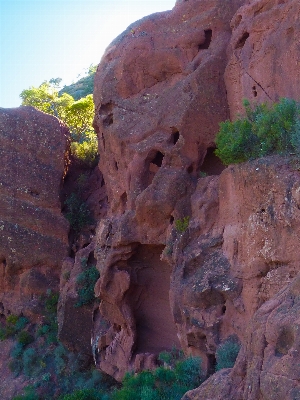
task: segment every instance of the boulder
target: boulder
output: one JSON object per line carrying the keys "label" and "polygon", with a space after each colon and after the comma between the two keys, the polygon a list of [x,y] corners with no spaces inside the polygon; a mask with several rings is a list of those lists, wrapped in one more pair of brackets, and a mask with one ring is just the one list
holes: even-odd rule
{"label": "boulder", "polygon": [[38,111],[31,107],[21,107],[16,109],[0,109],[0,150],[2,165],[0,172],[0,302],[2,313],[28,313],[35,308],[36,297],[50,289],[58,289],[60,265],[68,250],[68,236],[69,224],[61,213],[61,201],[60,197],[63,180],[67,168],[68,154],[68,129],[56,118]]}

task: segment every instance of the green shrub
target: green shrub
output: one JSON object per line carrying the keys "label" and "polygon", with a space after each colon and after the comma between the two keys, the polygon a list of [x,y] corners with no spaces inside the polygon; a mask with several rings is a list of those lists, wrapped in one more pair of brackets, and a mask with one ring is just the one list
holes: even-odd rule
{"label": "green shrub", "polygon": [[64,203],[67,207],[66,217],[68,220],[72,229],[77,233],[81,231],[84,227],[94,222],[93,221],[90,211],[87,205],[76,193],[72,193],[69,197]]}
{"label": "green shrub", "polygon": [[240,345],[239,344],[236,340],[232,339],[229,338],[229,339],[220,345],[217,349],[216,354],[216,358],[217,362],[216,369],[217,371],[224,368],[232,368],[234,365],[240,349]]}
{"label": "green shrub", "polygon": [[27,318],[22,316],[20,317],[16,315],[12,314],[6,318],[6,324],[1,326],[0,329],[0,340],[2,340],[6,339],[15,335],[23,329],[29,322]]}
{"label": "green shrub", "polygon": [[185,218],[175,220],[175,227],[178,232],[182,233],[186,231],[189,225],[190,218],[189,216],[183,217]]}
{"label": "green shrub", "polygon": [[26,326],[29,322],[29,321],[26,317],[22,316],[21,317],[20,316],[15,324],[15,327],[17,331],[20,331],[26,327]]}
{"label": "green shrub", "polygon": [[46,295],[45,302],[45,309],[48,315],[50,314],[52,315],[56,315],[57,310],[57,306],[59,297],[59,294],[51,291],[52,290],[49,290]]}
{"label": "green shrub", "polygon": [[11,400],[39,400],[39,396],[36,394],[34,388],[31,386],[29,386],[24,389],[24,394],[22,395],[16,396]]}
{"label": "green shrub", "polygon": [[78,299],[76,306],[77,307],[90,304],[95,300],[94,291],[94,287],[100,275],[98,271],[95,266],[88,267],[86,266],[86,261],[82,260],[82,263],[85,263],[84,271],[79,274],[76,279]]}
{"label": "green shrub", "polygon": [[24,351],[22,359],[23,359],[23,370],[24,374],[28,377],[32,377],[37,371],[37,367],[39,362],[39,358],[38,354],[35,349],[31,348],[29,348]]}
{"label": "green shrub", "polygon": [[25,331],[21,331],[17,336],[18,343],[22,345],[22,346],[26,346],[34,341],[34,338],[29,332]]}
{"label": "green shrub", "polygon": [[81,390],[77,390],[73,393],[72,394],[68,394],[60,398],[60,400],[103,400],[107,399],[108,400],[108,397],[101,392],[95,389],[83,389]]}
{"label": "green shrub", "polygon": [[244,105],[246,112],[246,117],[237,120],[233,122],[229,121],[222,122],[220,125],[220,130],[216,138],[216,142],[217,148],[215,153],[222,161],[226,165],[234,163],[238,163],[276,153],[282,154],[286,154],[290,152],[299,152],[300,148],[300,103],[290,99],[282,98],[279,103],[275,103],[271,106],[264,103],[256,106],[252,107],[248,101],[244,101]]}
{"label": "green shrub", "polygon": [[165,353],[159,356],[163,361],[172,364],[174,363],[174,367],[168,366],[167,367],[163,366],[158,368],[153,371],[143,371],[137,374],[127,374],[123,381],[123,387],[113,393],[112,398],[114,400],[129,400],[133,399],[138,400],[180,400],[184,394],[191,389],[199,386],[202,381],[201,366],[201,362],[200,358],[194,357],[188,358],[184,360],[179,360],[175,361],[174,354],[167,358]]}

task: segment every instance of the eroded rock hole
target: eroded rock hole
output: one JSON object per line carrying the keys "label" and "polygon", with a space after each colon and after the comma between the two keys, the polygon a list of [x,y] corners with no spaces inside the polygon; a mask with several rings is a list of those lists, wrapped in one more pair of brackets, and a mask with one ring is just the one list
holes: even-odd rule
{"label": "eroded rock hole", "polygon": [[249,33],[247,32],[245,32],[239,40],[237,44],[236,43],[236,48],[242,48],[245,44],[246,41],[249,37]]}
{"label": "eroded rock hole", "polygon": [[99,115],[103,122],[103,125],[107,127],[113,124],[113,110],[114,104],[111,102],[101,105],[99,112]]}
{"label": "eroded rock hole", "polygon": [[225,314],[226,310],[226,306],[224,306],[226,305],[222,306],[222,311],[221,309],[223,316]]}
{"label": "eroded rock hole", "polygon": [[113,114],[109,114],[103,121],[103,125],[107,127],[108,126],[112,125],[113,123]]}
{"label": "eroded rock hole", "polygon": [[170,224],[172,225],[174,221],[174,217],[172,216],[170,216]]}
{"label": "eroded rock hole", "polygon": [[175,145],[178,141],[180,136],[179,132],[176,128],[172,127],[171,142],[172,143]]}
{"label": "eroded rock hole", "polygon": [[253,86],[252,88],[253,96],[256,97],[257,97],[257,93],[258,95],[256,88],[256,86]]}
{"label": "eroded rock hole", "polygon": [[122,213],[124,213],[126,209],[127,203],[127,193],[125,192],[121,195],[120,202],[121,200]]}
{"label": "eroded rock hole", "polygon": [[144,182],[145,188],[149,186],[152,182],[155,176],[162,164],[164,156],[164,154],[159,151],[151,151],[146,160],[145,167],[145,171],[144,178],[145,176]]}
{"label": "eroded rock hole", "polygon": [[165,350],[169,351],[174,347],[179,347],[179,342],[177,336],[177,330],[172,316],[169,297],[171,269],[169,264],[161,260],[160,256],[165,247],[162,246],[140,245],[135,254],[129,261],[130,268],[135,279],[135,283],[128,295],[134,314],[136,323],[137,337],[135,353],[144,353],[148,352],[157,354]]}
{"label": "eroded rock hole", "polygon": [[205,157],[200,169],[200,177],[208,175],[208,176],[215,175],[220,175],[221,173],[225,168],[225,166],[219,158],[214,154],[215,148],[216,147],[209,147],[207,150]]}
{"label": "eroded rock hole", "polygon": [[118,169],[118,164],[115,160],[114,165],[116,170],[118,171],[119,167]]}
{"label": "eroded rock hole", "polygon": [[187,171],[190,175],[193,171],[193,165],[191,165],[187,168]]}
{"label": "eroded rock hole", "polygon": [[164,156],[165,155],[158,151],[157,151],[154,157],[150,163],[151,163],[157,166],[157,167],[161,167]]}
{"label": "eroded rock hole", "polygon": [[215,373],[216,369],[216,367],[217,363],[216,358],[214,354],[208,354],[207,356],[208,366],[207,371],[207,375],[209,376]]}
{"label": "eroded rock hole", "polygon": [[204,43],[200,44],[198,47],[199,50],[208,49],[210,45],[212,38],[212,30],[210,29],[204,31],[205,35],[205,39]]}

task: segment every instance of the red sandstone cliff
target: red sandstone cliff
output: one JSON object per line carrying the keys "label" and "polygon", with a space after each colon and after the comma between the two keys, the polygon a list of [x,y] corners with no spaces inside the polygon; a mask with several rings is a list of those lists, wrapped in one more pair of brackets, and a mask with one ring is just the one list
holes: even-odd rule
{"label": "red sandstone cliff", "polygon": [[[233,334],[242,345],[235,367],[217,372],[197,389],[186,394],[184,399],[291,400],[299,397],[298,317],[300,225],[300,172],[294,159],[275,156],[225,168],[212,151],[219,122],[242,112],[242,99],[273,102],[284,96],[297,99],[300,87],[299,0],[180,0],[170,12],[155,14],[133,24],[110,45],[102,59],[95,78],[95,129],[99,137],[100,166],[90,177],[86,193],[98,222],[95,236],[86,232],[79,236],[67,258],[68,225],[61,215],[60,195],[67,145],[66,131],[56,119],[28,108],[1,111],[1,150],[3,165],[1,169],[0,212],[0,278],[1,314],[7,312],[34,314],[34,298],[49,287],[58,288],[58,275],[61,269],[59,315],[60,338],[69,348],[89,354],[91,330],[94,356],[98,367],[120,381],[127,371],[154,367],[158,353],[176,346],[182,348],[186,354],[201,355],[207,376],[213,372],[217,345]],[[82,257],[93,261],[95,256],[100,277],[94,289],[101,306],[76,309],[76,277],[81,270]],[[189,216],[189,225],[181,231],[176,227],[177,221]],[[109,196],[106,216],[106,190]]]}
{"label": "red sandstone cliff", "polygon": [[[95,253],[101,277],[95,288],[101,302],[94,330],[94,344],[98,350],[97,362],[100,368],[120,380],[126,370],[152,366],[158,351],[180,345],[187,354],[201,355],[207,373],[213,369],[217,345],[232,334],[242,343],[243,367],[219,373],[210,379],[220,379],[218,398],[225,398],[222,387],[229,386],[237,398],[266,399],[269,388],[264,390],[257,385],[251,392],[245,385],[252,375],[250,355],[252,325],[256,314],[298,275],[299,226],[298,193],[299,173],[290,160],[273,157],[225,169],[213,154],[214,138],[220,121],[240,113],[243,96],[256,101],[274,101],[283,96],[296,98],[299,87],[299,51],[297,44],[299,5],[297,1],[205,2],[207,1],[178,1],[173,11],[148,17],[134,24],[113,42],[102,59],[96,75],[94,96],[96,109],[95,123],[102,155],[100,165],[108,189],[109,216],[98,225]],[[216,390],[208,382],[189,398],[216,399]],[[176,231],[175,221],[190,216],[189,228],[183,233]],[[258,382],[263,361],[262,350],[255,372]],[[272,371],[265,367],[266,373],[274,379]],[[275,328],[273,335],[280,335],[280,329]],[[203,171],[209,176],[202,179]]]}
{"label": "red sandstone cliff", "polygon": [[[0,146],[1,158],[0,181],[0,295],[0,312],[6,315],[10,313],[18,314],[22,313],[27,314],[34,313],[37,303],[35,298],[50,288],[54,289],[58,287],[61,264],[68,251],[68,236],[69,224],[61,213],[61,204],[60,193],[64,175],[66,171],[66,158],[68,135],[67,129],[55,118],[29,107],[22,107],[18,109],[0,109]],[[40,309],[35,312],[40,313]]]}

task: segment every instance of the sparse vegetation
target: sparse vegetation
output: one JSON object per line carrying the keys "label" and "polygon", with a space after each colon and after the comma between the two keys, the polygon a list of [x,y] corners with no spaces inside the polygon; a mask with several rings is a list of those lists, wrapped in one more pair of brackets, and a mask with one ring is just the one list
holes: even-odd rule
{"label": "sparse vegetation", "polygon": [[174,351],[170,353],[164,352],[158,357],[165,364],[152,371],[143,371],[137,374],[127,374],[123,381],[123,387],[113,393],[112,400],[178,400],[189,390],[199,386],[203,380],[201,372],[201,359],[197,357],[193,357],[182,359],[182,352]]}
{"label": "sparse vegetation", "polygon": [[178,232],[183,233],[187,230],[189,225],[190,219],[190,218],[191,217],[187,216],[180,219],[175,220],[175,227]]}
{"label": "sparse vegetation", "polygon": [[81,199],[79,195],[75,193],[71,193],[71,195],[66,199],[64,203],[67,207],[67,211],[65,215],[69,222],[72,229],[77,233],[79,232],[86,226],[93,223],[93,219],[90,211],[86,203]]}
{"label": "sparse vegetation", "polygon": [[[110,397],[99,397],[101,393],[106,393],[106,396],[110,393],[110,387],[115,384],[112,379],[105,376],[99,371],[87,368],[83,368],[80,355],[70,352],[58,341],[57,335],[56,311],[58,298],[56,293],[50,291],[39,299],[44,304],[45,316],[45,322],[39,325],[27,323],[26,328],[31,331],[33,340],[28,341],[26,336],[25,343],[16,341],[10,355],[11,356],[10,367],[15,376],[23,375],[32,384],[25,389],[23,394],[15,397],[13,400],[46,400],[59,399],[63,400],[74,399],[107,399]],[[68,394],[74,393],[74,397],[68,397]],[[16,318],[9,318],[15,322]]]}
{"label": "sparse vegetation", "polygon": [[232,368],[234,365],[240,349],[240,344],[234,339],[233,338],[229,338],[229,339],[222,343],[220,345],[217,349],[216,354],[216,358],[217,362],[216,369],[217,371],[224,368]]}
{"label": "sparse vegetation", "polygon": [[77,286],[78,302],[76,303],[76,307],[79,307],[93,303],[95,300],[94,291],[94,287],[100,275],[98,271],[95,266],[87,266],[87,259],[83,258],[81,263],[84,270],[78,275],[76,280]]}
{"label": "sparse vegetation", "polygon": [[276,153],[285,154],[292,152],[299,153],[300,147],[300,104],[291,99],[284,98],[278,103],[271,105],[264,103],[259,105],[251,106],[248,101],[244,101],[244,105],[246,112],[246,118],[240,118],[233,122],[228,120],[220,124],[220,130],[216,138],[216,142],[217,148],[215,153],[222,161],[226,165],[234,163],[238,163]]}

